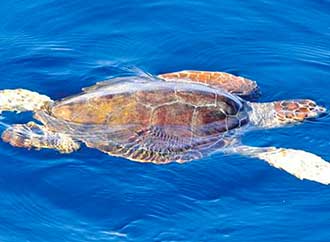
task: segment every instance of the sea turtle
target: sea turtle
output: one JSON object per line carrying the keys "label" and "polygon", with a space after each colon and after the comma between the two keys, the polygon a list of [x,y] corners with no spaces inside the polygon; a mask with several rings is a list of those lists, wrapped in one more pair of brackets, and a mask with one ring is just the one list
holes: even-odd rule
{"label": "sea turtle", "polygon": [[310,100],[290,100],[265,103],[252,102],[251,97],[258,93],[257,83],[245,78],[222,72],[181,71],[154,76],[149,75],[125,76],[114,78],[83,89],[82,93],[54,102],[47,96],[23,89],[7,90],[0,91],[0,111],[33,111],[35,119],[41,123],[30,122],[26,124],[16,124],[9,127],[2,133],[2,140],[14,146],[39,149],[44,148],[55,149],[62,153],[69,153],[78,149],[81,143],[111,155],[123,157],[135,161],[162,164],[174,161],[180,163],[201,158],[216,151],[241,154],[265,160],[271,165],[284,170],[299,178],[312,180],[325,184],[330,184],[330,164],[314,154],[299,150],[270,147],[251,147],[240,144],[239,138],[248,127],[261,128],[272,128],[300,122],[308,118],[315,118],[327,110]]}

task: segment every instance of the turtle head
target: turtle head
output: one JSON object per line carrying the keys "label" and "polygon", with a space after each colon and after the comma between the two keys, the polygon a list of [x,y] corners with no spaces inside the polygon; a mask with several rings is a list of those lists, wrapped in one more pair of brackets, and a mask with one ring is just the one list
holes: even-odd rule
{"label": "turtle head", "polygon": [[267,103],[249,103],[251,108],[250,115],[250,119],[251,123],[258,127],[269,128],[276,127],[280,127],[289,124],[298,123],[303,121],[307,119],[316,118],[322,115],[326,114],[326,108],[316,104],[314,101],[306,99],[297,99],[291,100],[278,101]]}
{"label": "turtle head", "polygon": [[304,121],[305,119],[316,118],[320,116],[325,114],[327,110],[323,107],[317,104],[314,101],[306,99],[297,99],[295,100],[289,100],[274,102],[274,106],[276,115],[278,119],[283,121],[285,123],[291,123]]}

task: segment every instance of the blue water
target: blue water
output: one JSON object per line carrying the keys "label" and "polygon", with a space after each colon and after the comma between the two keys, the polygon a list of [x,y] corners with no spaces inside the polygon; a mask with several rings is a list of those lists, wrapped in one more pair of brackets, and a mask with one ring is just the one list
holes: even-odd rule
{"label": "blue water", "polygon": [[[330,2],[326,0],[258,0],[252,1],[226,0],[154,0],[150,1],[124,0],[109,1],[105,0],[37,0],[31,1],[9,0],[0,2],[0,89],[22,87],[43,93],[55,99],[76,93],[82,88],[113,75],[117,66],[137,67],[153,74],[189,69],[224,71],[243,76],[257,81],[262,91],[261,101],[291,98],[310,98],[330,108]],[[307,181],[301,181],[256,159],[218,154],[183,165],[175,164],[161,166],[142,164],[108,156],[98,151],[83,147],[79,152],[63,155],[51,150],[34,151],[14,148],[0,141],[0,242],[118,241],[330,241],[330,187]],[[330,161],[330,117],[326,117],[293,127],[251,132],[245,135],[242,142],[249,145],[287,147],[308,150]],[[2,123],[22,123],[30,120],[31,114],[14,114],[4,113]]]}

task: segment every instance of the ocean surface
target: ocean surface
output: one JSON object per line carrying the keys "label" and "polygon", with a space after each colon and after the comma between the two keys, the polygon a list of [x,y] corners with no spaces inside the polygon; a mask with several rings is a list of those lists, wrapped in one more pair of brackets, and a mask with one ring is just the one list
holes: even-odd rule
{"label": "ocean surface", "polygon": [[[137,68],[152,74],[157,74],[188,69],[199,70],[225,71],[257,81],[262,92],[261,101],[295,98],[310,98],[330,109],[330,0],[261,0],[249,1],[227,0],[152,0],[148,1],[126,0],[37,0],[31,1],[9,0],[0,2],[0,88],[25,88],[45,94],[56,100],[77,93],[83,88],[118,74],[118,67]],[[330,186],[299,180],[256,159],[218,153],[203,159],[184,164],[155,165],[138,163],[110,156],[83,146],[78,152],[66,155],[50,150],[25,150],[0,142],[0,242],[60,242],[150,241],[314,241],[330,242]],[[297,126],[249,132],[242,137],[245,144],[255,146],[273,146],[302,149],[319,155],[330,161],[330,117],[326,116]],[[23,123],[32,119],[31,113],[16,114],[4,112],[1,117],[2,124]]]}

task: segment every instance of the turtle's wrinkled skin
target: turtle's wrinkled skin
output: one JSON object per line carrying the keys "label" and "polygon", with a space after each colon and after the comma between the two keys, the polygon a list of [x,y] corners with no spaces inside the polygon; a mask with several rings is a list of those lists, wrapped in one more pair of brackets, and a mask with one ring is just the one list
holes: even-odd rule
{"label": "turtle's wrinkled skin", "polygon": [[9,127],[2,133],[2,140],[14,146],[39,149],[44,148],[55,149],[63,153],[69,153],[79,149],[81,143],[114,156],[118,156],[141,162],[151,162],[157,164],[163,164],[174,161],[179,163],[201,158],[217,150],[230,153],[237,153],[264,160],[274,167],[282,169],[301,179],[307,179],[326,184],[330,184],[330,164],[314,154],[299,150],[270,147],[251,147],[240,144],[239,137],[248,127],[257,128],[272,128],[300,122],[308,118],[314,118],[326,112],[325,108],[319,106],[313,101],[304,99],[277,101],[265,103],[251,102],[259,93],[256,83],[248,79],[221,72],[181,71],[173,73],[162,74],[157,76],[144,75],[121,77],[98,83],[94,86],[83,89],[83,93],[57,101],[52,101],[49,97],[23,89],[9,90],[0,90],[0,111],[34,111],[34,116],[41,124],[30,122],[26,124],[16,124]]}

